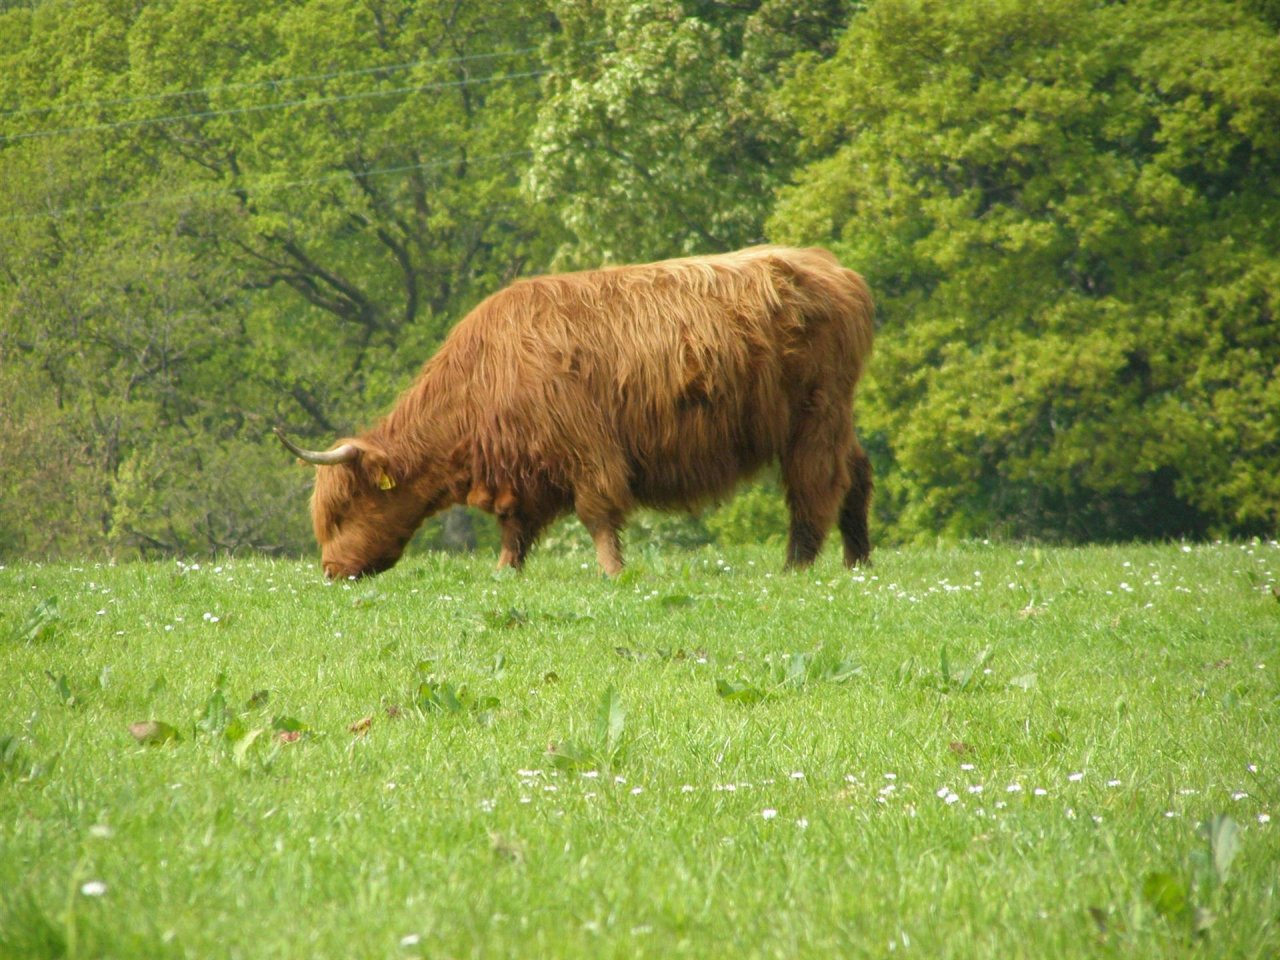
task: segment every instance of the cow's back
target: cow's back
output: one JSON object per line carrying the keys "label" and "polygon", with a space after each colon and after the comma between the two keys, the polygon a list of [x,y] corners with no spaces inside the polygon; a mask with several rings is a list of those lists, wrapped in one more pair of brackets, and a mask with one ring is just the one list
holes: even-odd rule
{"label": "cow's back", "polygon": [[490,482],[539,472],[570,487],[583,472],[624,470],[635,500],[653,505],[692,504],[724,493],[738,480],[782,453],[797,409],[821,396],[849,404],[871,337],[871,304],[863,280],[824,251],[763,247],[717,257],[695,258],[523,280],[486,300],[457,327],[432,364],[449,367],[474,412],[478,464]]}

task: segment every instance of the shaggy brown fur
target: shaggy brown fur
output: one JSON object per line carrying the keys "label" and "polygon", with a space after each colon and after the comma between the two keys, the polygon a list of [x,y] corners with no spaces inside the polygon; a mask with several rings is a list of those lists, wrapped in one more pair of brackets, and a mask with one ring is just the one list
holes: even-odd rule
{"label": "shaggy brown fur", "polygon": [[864,281],[823,250],[758,247],[732,253],[522,280],[485,300],[460,322],[385,419],[352,442],[359,452],[351,462],[319,468],[311,509],[328,576],[373,574],[393,565],[422,519],[451,504],[466,502],[496,514],[503,534],[499,566],[520,566],[545,524],[573,509],[592,535],[601,567],[611,575],[623,567],[617,532],[634,507],[687,508],[727,494],[738,480],[779,459],[791,518],[787,565],[807,566],[837,520],[849,566],[868,559],[867,509],[872,486],[870,465],[855,437],[851,412],[854,390],[872,346],[873,304]]}

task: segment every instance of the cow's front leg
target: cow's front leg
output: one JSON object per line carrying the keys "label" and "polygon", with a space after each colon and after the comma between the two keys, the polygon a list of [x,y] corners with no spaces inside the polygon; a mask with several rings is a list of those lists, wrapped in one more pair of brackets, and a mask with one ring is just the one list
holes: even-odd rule
{"label": "cow's front leg", "polygon": [[493,503],[493,509],[501,528],[501,550],[497,566],[499,570],[509,567],[519,570],[523,564],[529,548],[536,536],[536,530],[530,530],[529,525],[519,510],[519,503],[513,491],[508,488],[499,492]]}

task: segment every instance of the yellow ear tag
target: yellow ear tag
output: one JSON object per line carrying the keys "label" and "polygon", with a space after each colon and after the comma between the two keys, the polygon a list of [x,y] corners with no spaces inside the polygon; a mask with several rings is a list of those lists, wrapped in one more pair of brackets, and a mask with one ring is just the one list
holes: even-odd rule
{"label": "yellow ear tag", "polygon": [[384,472],[380,476],[378,484],[380,488],[385,491],[393,489],[396,485],[394,480],[389,475]]}

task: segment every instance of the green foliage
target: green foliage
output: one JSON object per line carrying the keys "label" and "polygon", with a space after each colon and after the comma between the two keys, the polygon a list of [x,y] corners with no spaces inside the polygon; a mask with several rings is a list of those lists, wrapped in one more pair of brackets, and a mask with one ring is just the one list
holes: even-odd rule
{"label": "green foliage", "polygon": [[1230,816],[1219,814],[1201,823],[1198,830],[1202,845],[1192,851],[1186,869],[1153,871],[1144,876],[1141,889],[1143,900],[1159,917],[1197,937],[1206,937],[1219,918],[1219,913],[1228,910],[1230,905],[1226,890],[1231,867],[1241,849],[1240,825]]}
{"label": "green foliage", "polygon": [[6,13],[0,57],[0,105],[16,107],[0,117],[0,204],[6,212],[0,248],[0,455],[6,463],[0,550],[40,555],[107,549],[118,555],[305,548],[309,537],[298,474],[268,434],[281,421],[322,444],[367,422],[392,401],[451,325],[477,299],[547,259],[561,237],[552,214],[520,193],[521,146],[538,104],[539,46],[549,27],[536,3],[460,7],[448,2],[415,2],[398,11],[321,0],[300,4],[222,4],[214,12],[187,0],[132,6],[95,0],[64,11],[47,4]]}
{"label": "green foliage", "polygon": [[726,250],[761,241],[774,190],[786,180],[794,135],[785,118],[772,110],[768,93],[787,72],[788,59],[799,50],[828,49],[852,4],[838,0],[755,0],[742,4],[712,4],[674,0],[571,0],[552,4],[566,38],[531,140],[536,154],[528,177],[533,195],[555,203],[574,240],[560,258],[567,263],[584,265]]}
{"label": "green foliage", "polygon": [[717,695],[727,702],[753,704],[776,697],[786,692],[797,692],[818,683],[842,683],[859,675],[862,669],[853,660],[842,655],[836,645],[829,642],[813,651],[766,655],[763,675],[758,681],[717,678],[715,684]]}
{"label": "green foliage", "polygon": [[703,520],[705,527],[719,544],[733,545],[767,542],[780,542],[786,535],[790,518],[777,482],[763,482],[746,485],[731,499],[706,515]]}
{"label": "green foliage", "polygon": [[175,442],[132,453],[118,469],[111,488],[113,511],[107,543],[121,553],[162,554],[234,553],[247,549],[276,552],[286,545],[305,543],[311,534],[305,503],[307,475],[300,470],[281,471],[277,451],[246,438],[231,438],[206,450]]}
{"label": "green foliage", "polygon": [[6,891],[0,900],[0,955],[10,960],[62,960],[69,955],[65,932],[41,907],[30,890]]}
{"label": "green foliage", "polygon": [[7,778],[18,779],[29,778],[35,766],[29,758],[20,738],[10,734],[0,735],[0,774]]}
{"label": "green foliage", "polygon": [[[983,649],[970,665],[953,666],[947,644],[942,643],[939,653],[939,689],[945,692],[965,692],[981,682],[994,651],[993,647],[989,646]],[[1024,678],[1016,678],[1009,683],[1022,687],[1026,682]]]}
{"label": "green foliage", "polygon": [[418,709],[428,713],[465,714],[473,715],[482,723],[492,722],[493,712],[501,705],[497,697],[475,694],[465,684],[457,685],[439,676],[432,660],[420,662],[416,667],[417,679],[412,701]]}
{"label": "green foliage", "polygon": [[34,644],[53,639],[59,631],[61,620],[56,597],[48,597],[36,604],[29,614],[9,630],[9,641],[17,643]]}
{"label": "green foliage", "polygon": [[904,537],[989,534],[1082,538],[1189,535],[1273,530],[1280,519],[1275,463],[1280,412],[1279,194],[1280,38],[1233,4],[943,3],[885,0],[854,19],[834,58],[806,63],[782,94],[806,138],[807,163],[772,215],[770,234],[780,241],[828,243],[873,280],[883,323],[861,417],[880,466],[881,515]]}
{"label": "green foliage", "polygon": [[[872,282],[882,330],[859,408],[860,429],[877,467],[877,540],[994,535],[1073,540],[1272,533],[1280,522],[1280,303],[1280,43],[1273,0],[1171,2],[754,0],[726,5],[690,0],[302,2],[0,3],[0,558],[312,551],[304,500],[309,479],[269,436],[278,423],[316,447],[368,424],[390,405],[455,322],[480,299],[524,273],[732,248],[762,240],[827,244]],[[783,503],[768,481],[699,519],[642,514],[630,532],[638,546],[755,543],[785,534]],[[493,548],[493,522],[458,512],[428,524],[415,549]],[[546,547],[579,551],[584,537],[555,530]]]}
{"label": "green foliage", "polygon": [[554,767],[561,770],[612,771],[624,760],[625,750],[626,711],[615,688],[610,686],[603,693],[589,729],[577,737],[551,744],[547,751],[547,758]]}

